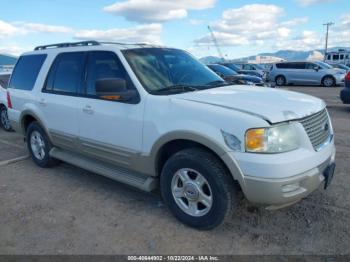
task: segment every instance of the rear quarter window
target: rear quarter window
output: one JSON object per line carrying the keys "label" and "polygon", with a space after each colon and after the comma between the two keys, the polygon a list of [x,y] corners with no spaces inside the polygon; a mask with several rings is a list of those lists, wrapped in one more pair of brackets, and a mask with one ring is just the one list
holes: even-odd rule
{"label": "rear quarter window", "polygon": [[9,86],[9,88],[24,90],[33,90],[38,75],[45,60],[48,55],[42,54],[38,55],[31,55],[21,56],[18,61],[14,69]]}

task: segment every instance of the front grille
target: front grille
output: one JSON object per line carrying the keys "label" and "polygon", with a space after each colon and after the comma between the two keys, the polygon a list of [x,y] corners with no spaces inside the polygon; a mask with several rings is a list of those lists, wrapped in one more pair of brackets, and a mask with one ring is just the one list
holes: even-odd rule
{"label": "front grille", "polygon": [[304,118],[298,121],[303,125],[303,126],[308,135],[313,146],[316,151],[318,150],[326,143],[330,140],[331,132],[331,127],[328,115],[326,109],[323,110],[310,116]]}

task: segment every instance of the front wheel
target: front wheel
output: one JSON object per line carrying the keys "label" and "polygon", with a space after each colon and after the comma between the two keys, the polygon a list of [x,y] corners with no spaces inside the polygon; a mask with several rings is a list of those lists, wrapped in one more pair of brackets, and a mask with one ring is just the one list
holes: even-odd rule
{"label": "front wheel", "polygon": [[182,222],[188,225],[199,229],[208,230],[220,225],[227,219],[231,217],[234,201],[235,203],[235,187],[232,179],[222,164],[213,154],[202,149],[193,148],[183,150],[173,155],[166,163],[162,171],[161,178],[161,191],[164,202],[175,216]]}
{"label": "front wheel", "polygon": [[286,78],[284,76],[280,75],[281,76],[277,76],[275,80],[277,86],[282,86],[286,85]]}
{"label": "front wheel", "polygon": [[331,76],[325,76],[322,81],[322,85],[325,87],[331,87],[335,86],[335,79]]}
{"label": "front wheel", "polygon": [[8,116],[7,109],[5,106],[1,106],[0,109],[0,122],[3,129],[8,132],[12,131],[12,130]]}

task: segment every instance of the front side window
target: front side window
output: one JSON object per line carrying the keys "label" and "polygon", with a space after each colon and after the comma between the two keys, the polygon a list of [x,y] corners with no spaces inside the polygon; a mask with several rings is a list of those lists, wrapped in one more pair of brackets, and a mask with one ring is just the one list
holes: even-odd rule
{"label": "front side window", "polygon": [[151,93],[156,94],[165,90],[172,91],[178,90],[184,92],[186,88],[180,89],[185,86],[195,89],[202,89],[214,87],[213,83],[216,85],[225,83],[225,81],[203,64],[186,52],[181,50],[164,48],[137,48],[122,51],[127,61],[146,90]]}
{"label": "front side window", "polygon": [[14,69],[9,86],[9,88],[24,90],[32,90],[34,87],[37,78],[43,64],[46,58],[46,55],[42,54],[40,55],[27,55],[20,57]]}
{"label": "front side window", "polygon": [[90,53],[88,61],[89,61],[88,69],[87,74],[87,79],[86,94],[94,96],[96,95],[95,86],[97,80],[109,78],[120,78],[125,80],[127,89],[133,89],[134,87],[131,80],[128,75],[126,71],[116,54],[112,52],[104,51],[96,51]]}
{"label": "front side window", "polygon": [[48,76],[46,87],[46,91],[49,91],[57,93],[70,94],[76,94],[81,86],[82,82],[82,75],[84,70],[85,54],[84,52],[73,52],[71,53],[63,53],[58,55],[52,67]]}

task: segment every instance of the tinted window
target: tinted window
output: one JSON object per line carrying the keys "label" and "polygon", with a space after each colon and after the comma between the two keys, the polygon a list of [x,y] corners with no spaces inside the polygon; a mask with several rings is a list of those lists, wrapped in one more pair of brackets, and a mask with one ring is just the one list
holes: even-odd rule
{"label": "tinted window", "polygon": [[82,74],[84,67],[85,53],[81,52],[75,52],[73,53],[63,53],[58,55],[50,71],[47,82],[46,89],[48,91],[63,93],[76,93],[81,85],[82,79]]}
{"label": "tinted window", "polygon": [[13,72],[11,80],[9,87],[11,88],[25,90],[32,90],[36,81],[37,77],[44,62],[46,58],[46,55],[29,55],[25,56],[22,56],[17,63]]}
{"label": "tinted window", "polygon": [[296,62],[298,63],[290,63],[289,66],[290,69],[305,69],[306,63],[300,62]]}
{"label": "tinted window", "polygon": [[309,69],[314,69],[318,66],[316,64],[310,63],[306,63],[306,67],[304,68]]}
{"label": "tinted window", "polygon": [[339,60],[339,55],[333,55],[333,60]]}
{"label": "tinted window", "polygon": [[287,63],[280,63],[276,64],[277,69],[278,68],[285,69],[289,68],[289,64]]}
{"label": "tinted window", "polygon": [[129,89],[133,88],[132,82],[123,66],[120,61],[118,57],[112,52],[98,51],[100,52],[91,52],[89,55],[89,62],[87,80],[87,87],[86,93],[89,95],[96,95],[95,86],[96,81],[101,79],[110,78],[120,78],[125,79],[127,84],[127,88]]}
{"label": "tinted window", "polygon": [[344,59],[344,55],[342,55],[344,54],[340,55],[340,60],[343,60]]}

